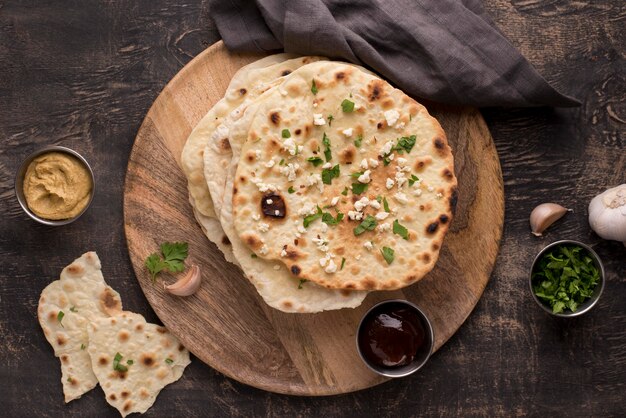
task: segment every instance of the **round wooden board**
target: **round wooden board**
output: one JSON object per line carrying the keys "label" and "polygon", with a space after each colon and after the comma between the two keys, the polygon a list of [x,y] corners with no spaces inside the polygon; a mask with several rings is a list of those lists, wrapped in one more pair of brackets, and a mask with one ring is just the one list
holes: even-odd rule
{"label": "round wooden board", "polygon": [[[370,372],[362,363],[356,351],[355,333],[358,322],[365,311],[379,301],[391,298],[404,298],[414,302],[424,309],[433,323],[436,337],[435,350],[441,347],[464,322],[482,295],[496,259],[503,226],[504,210],[502,176],[495,146],[482,117],[476,109],[427,106],[444,127],[455,157],[455,171],[460,185],[457,211],[434,270],[418,283],[399,291],[370,293],[360,308],[310,314],[288,314],[267,307],[237,267],[226,262],[218,249],[206,239],[195,220],[189,204],[185,178],[179,167],[182,148],[193,127],[223,95],[234,71],[261,56],[232,54],[219,42],[203,52],[182,69],[163,90],[149,111],[139,131],[129,160],[124,193],[125,231],[131,260],[138,280],[150,304],[168,329],[180,339],[193,354],[212,367],[236,380],[268,391],[300,395],[324,395],[345,393],[370,387],[387,380]],[[166,294],[161,283],[153,284],[143,262],[164,241],[185,241],[189,243],[190,260],[201,266],[203,284],[196,294],[186,299]]]}

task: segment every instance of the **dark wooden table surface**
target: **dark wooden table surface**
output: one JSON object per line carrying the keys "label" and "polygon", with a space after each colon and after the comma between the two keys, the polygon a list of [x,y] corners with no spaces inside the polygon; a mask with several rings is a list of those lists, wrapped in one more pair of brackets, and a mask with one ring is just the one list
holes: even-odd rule
{"label": "dark wooden table surface", "polygon": [[[486,109],[482,110],[496,143],[504,175],[506,210],[504,233],[496,266],[483,297],[470,318],[419,374],[352,394],[320,398],[300,398],[267,393],[226,378],[195,358],[180,381],[164,389],[147,416],[514,416],[624,416],[626,402],[626,248],[619,243],[600,240],[588,227],[587,207],[591,198],[608,187],[626,182],[626,74],[626,8],[622,0],[484,0],[486,8],[499,27],[551,83],[584,103],[576,109]],[[163,86],[193,57],[219,39],[205,2],[131,1],[0,1],[0,252],[0,416],[118,416],[97,388],[67,405],[63,403],[59,365],[35,318],[39,294],[50,281],[57,279],[62,268],[88,249],[98,251],[106,280],[122,294],[125,307],[157,322],[132,272],[123,232],[122,191],[128,156],[142,119]],[[22,158],[37,148],[49,144],[65,145],[80,150],[93,165],[99,187],[91,209],[77,222],[59,229],[34,224],[21,210],[13,194],[15,172]],[[561,238],[578,239],[591,245],[604,261],[607,274],[606,290],[596,309],[581,318],[563,321],[548,316],[536,306],[527,289],[528,268],[535,254],[548,243]],[[529,234],[528,215],[535,205],[550,200],[575,209],[540,239]]]}

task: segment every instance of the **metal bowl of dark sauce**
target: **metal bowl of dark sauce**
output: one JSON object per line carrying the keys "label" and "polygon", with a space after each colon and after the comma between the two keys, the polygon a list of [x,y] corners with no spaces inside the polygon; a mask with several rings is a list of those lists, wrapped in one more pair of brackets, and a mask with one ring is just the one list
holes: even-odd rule
{"label": "metal bowl of dark sauce", "polygon": [[364,363],[374,372],[387,377],[403,377],[413,373],[418,370],[426,363],[432,352],[434,341],[434,335],[432,327],[426,315],[415,305],[404,300],[388,300],[379,303],[371,308],[364,316],[359,325],[357,336],[357,349]]}

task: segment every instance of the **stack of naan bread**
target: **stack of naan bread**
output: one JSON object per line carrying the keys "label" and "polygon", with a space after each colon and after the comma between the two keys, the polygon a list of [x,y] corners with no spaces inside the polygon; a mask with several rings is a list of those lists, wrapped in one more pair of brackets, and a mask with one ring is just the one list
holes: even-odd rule
{"label": "stack of naan bread", "polygon": [[218,246],[227,260],[239,266],[267,304],[284,312],[312,312],[358,306],[369,291],[397,289],[418,281],[433,268],[450,222],[456,201],[456,182],[451,151],[442,128],[423,106],[369,71],[357,66],[316,57],[296,57],[280,54],[262,59],[243,68],[235,74],[224,96],[197,125],[186,142],[181,159],[195,216],[208,238]]}
{"label": "stack of naan bread", "polygon": [[100,383],[108,403],[118,409],[123,416],[136,412],[144,413],[154,402],[162,387],[179,379],[190,361],[187,349],[163,327],[148,323],[141,315],[122,310],[120,295],[104,282],[100,261],[95,252],[87,252],[63,269],[60,279],[52,282],[43,290],[39,300],[38,319],[47,339],[54,349],[54,354],[61,359],[62,380],[65,402],[77,399]]}

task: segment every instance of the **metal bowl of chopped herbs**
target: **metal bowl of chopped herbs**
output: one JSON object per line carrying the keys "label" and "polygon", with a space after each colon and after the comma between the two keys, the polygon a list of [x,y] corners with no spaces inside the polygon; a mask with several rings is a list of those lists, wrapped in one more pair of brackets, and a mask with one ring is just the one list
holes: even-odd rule
{"label": "metal bowl of chopped herbs", "polygon": [[572,317],[581,315],[587,312],[597,303],[604,289],[605,274],[601,260],[595,252],[587,245],[577,241],[569,240],[561,240],[548,245],[536,256],[531,269],[530,280],[530,286],[532,295],[541,308],[553,315],[560,317]]}

